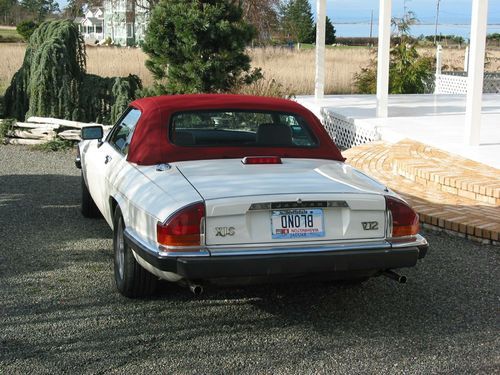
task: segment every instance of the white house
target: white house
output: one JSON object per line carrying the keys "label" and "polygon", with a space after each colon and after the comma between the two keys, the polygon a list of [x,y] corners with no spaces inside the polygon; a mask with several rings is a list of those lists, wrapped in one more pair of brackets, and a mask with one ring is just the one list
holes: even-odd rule
{"label": "white house", "polygon": [[104,39],[104,14],[103,9],[99,8],[90,8],[85,11],[84,17],[76,17],[74,22],[78,24],[79,31],[87,42],[100,41]]}
{"label": "white house", "polygon": [[100,42],[109,38],[115,44],[126,46],[134,46],[144,39],[146,29],[149,18],[149,3],[145,0],[103,0],[102,7],[94,8],[89,8],[85,11],[84,16],[75,18],[74,22],[79,25],[79,30],[87,42]]}

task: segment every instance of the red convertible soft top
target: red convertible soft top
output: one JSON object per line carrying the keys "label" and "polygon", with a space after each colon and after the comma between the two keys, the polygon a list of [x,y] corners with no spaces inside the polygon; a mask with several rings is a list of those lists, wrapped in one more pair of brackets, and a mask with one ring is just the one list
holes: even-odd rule
{"label": "red convertible soft top", "polygon": [[[208,159],[239,158],[247,156],[274,156],[298,158],[312,158],[345,161],[340,152],[319,121],[311,112],[301,105],[291,100],[243,95],[213,94],[193,94],[187,95],[163,96],[142,98],[132,102],[131,106],[140,110],[142,114],[137,124],[129,148],[128,161],[142,165],[149,165],[179,161]],[[194,110],[207,110],[207,109],[276,111],[296,114],[305,119],[319,142],[318,147],[308,149],[293,147],[236,147],[232,146],[206,147],[180,146],[171,143],[169,139],[169,123],[173,113]]]}

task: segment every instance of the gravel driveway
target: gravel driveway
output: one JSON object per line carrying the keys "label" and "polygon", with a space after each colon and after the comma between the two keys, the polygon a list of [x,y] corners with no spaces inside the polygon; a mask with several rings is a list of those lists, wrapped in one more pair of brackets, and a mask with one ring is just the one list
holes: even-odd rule
{"label": "gravel driveway", "polygon": [[500,372],[499,263],[498,248],[481,245],[445,234],[425,232],[431,246],[427,257],[414,268],[403,271],[410,278],[405,286],[384,278],[371,279],[361,287],[349,288],[327,283],[220,288],[208,287],[202,297],[194,298],[186,288],[165,284],[155,298],[147,300],[127,300],[115,291],[112,279],[111,231],[103,220],[84,219],[79,212],[80,181],[79,171],[73,167],[73,153],[47,153],[31,151],[26,147],[0,146],[0,344],[0,373],[181,373],[384,373],[496,373]]}

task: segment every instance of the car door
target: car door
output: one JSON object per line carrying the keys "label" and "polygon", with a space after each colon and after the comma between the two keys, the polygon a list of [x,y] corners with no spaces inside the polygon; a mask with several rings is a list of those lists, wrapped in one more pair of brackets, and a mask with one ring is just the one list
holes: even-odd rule
{"label": "car door", "polygon": [[113,213],[110,208],[109,199],[117,190],[116,181],[118,176],[123,174],[125,168],[129,167],[126,158],[131,140],[137,123],[141,114],[140,110],[133,108],[129,108],[124,114],[113,128],[105,140],[100,146],[96,145],[96,150],[88,154],[86,161],[87,182],[89,191],[97,206],[107,221],[111,226]]}

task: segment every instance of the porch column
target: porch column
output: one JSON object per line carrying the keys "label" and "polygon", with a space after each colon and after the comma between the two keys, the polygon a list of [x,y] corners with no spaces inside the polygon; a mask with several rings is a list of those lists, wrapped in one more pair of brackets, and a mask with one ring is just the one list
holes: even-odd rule
{"label": "porch column", "polygon": [[316,3],[317,23],[316,34],[316,60],[315,83],[315,99],[319,100],[324,97],[325,73],[325,42],[326,8],[326,0],[317,0]]}
{"label": "porch column", "polygon": [[390,44],[392,0],[379,0],[379,22],[378,39],[377,84],[376,96],[377,98],[377,117],[388,117],[388,101],[389,79]]}
{"label": "porch column", "polygon": [[483,84],[485,48],[487,26],[488,4],[488,0],[473,0],[472,5],[472,12],[469,57],[469,65],[467,83],[466,114],[465,115],[465,142],[472,146],[479,146],[480,138],[481,115]]}

